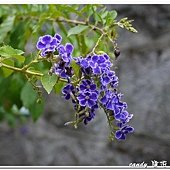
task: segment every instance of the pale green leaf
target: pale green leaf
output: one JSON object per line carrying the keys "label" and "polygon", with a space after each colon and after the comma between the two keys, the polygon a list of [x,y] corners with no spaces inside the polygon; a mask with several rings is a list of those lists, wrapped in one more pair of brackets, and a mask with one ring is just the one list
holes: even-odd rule
{"label": "pale green leaf", "polygon": [[43,105],[44,107],[44,103],[42,102],[40,103],[35,103],[33,107],[31,108],[30,109],[31,115],[34,122],[38,120],[39,116],[40,117],[43,112],[44,108]]}
{"label": "pale green leaf", "polygon": [[113,20],[114,19],[117,17],[117,12],[114,10],[110,11],[109,13]]}
{"label": "pale green leaf", "polygon": [[57,81],[57,76],[55,75],[51,75],[53,76],[46,74],[45,75],[41,77],[41,81],[44,88],[47,92],[49,95],[52,90]]}
{"label": "pale green leaf", "polygon": [[63,87],[65,83],[60,81],[59,81],[55,84],[54,89],[54,90],[56,94],[60,94]]}
{"label": "pale green leaf", "polygon": [[[6,77],[10,76],[13,72],[13,70],[6,68],[3,67],[2,69],[3,71],[4,77]],[[14,61],[10,59],[5,59],[1,62],[10,66],[14,66]]]}
{"label": "pale green leaf", "polygon": [[77,63],[73,60],[71,64],[72,67],[74,71],[74,75],[75,74],[77,78],[80,78],[82,73],[79,65],[77,64],[75,64]]}
{"label": "pale green leaf", "polygon": [[84,31],[89,27],[84,25],[79,25],[77,26],[72,28],[68,31],[68,35],[67,36],[78,34],[79,34]]}
{"label": "pale green leaf", "polygon": [[24,106],[27,108],[31,108],[34,104],[36,102],[37,96],[36,92],[34,91],[32,86],[28,81],[22,89],[20,97],[22,101]]}
{"label": "pale green leaf", "polygon": [[21,55],[24,53],[22,50],[15,49],[10,46],[6,45],[8,46],[4,46],[0,47],[0,56],[10,58],[14,58],[18,60],[19,62],[23,63],[25,61],[25,57]]}
{"label": "pale green leaf", "polygon": [[0,26],[0,42],[1,44],[4,40],[8,32],[12,30],[15,18],[15,16],[8,16],[2,23]]}

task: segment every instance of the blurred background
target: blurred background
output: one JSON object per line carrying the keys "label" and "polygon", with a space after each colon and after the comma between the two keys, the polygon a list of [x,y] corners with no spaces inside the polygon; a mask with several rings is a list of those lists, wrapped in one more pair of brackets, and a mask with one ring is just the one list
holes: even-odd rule
{"label": "blurred background", "polygon": [[129,105],[128,111],[134,114],[131,124],[135,129],[135,133],[128,136],[126,141],[120,141],[111,142],[107,139],[109,132],[107,125],[107,121],[103,112],[99,111],[96,115],[95,120],[89,123],[87,127],[82,125],[76,130],[73,128],[64,126],[64,123],[71,119],[73,111],[70,103],[65,101],[61,98],[53,94],[46,96],[46,104],[43,116],[36,123],[28,122],[13,129],[9,128],[5,123],[0,123],[0,165],[56,165],[60,166],[75,165],[100,165],[127,166],[131,163],[135,162],[140,163],[144,161],[150,165],[152,160],[161,161],[166,160],[170,166],[170,74],[170,5],[106,5],[110,9],[115,9],[118,13],[118,18],[127,17],[134,20],[134,27],[138,30],[138,34],[132,34],[127,31],[119,29],[118,45],[120,49],[121,53],[115,65],[115,69],[119,77],[120,82],[119,85],[120,90],[124,95],[124,99]]}

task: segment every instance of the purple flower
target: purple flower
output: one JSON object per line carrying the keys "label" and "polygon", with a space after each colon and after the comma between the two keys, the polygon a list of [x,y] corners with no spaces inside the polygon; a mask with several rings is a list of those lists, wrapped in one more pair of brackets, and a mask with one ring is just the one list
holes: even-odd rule
{"label": "purple flower", "polygon": [[55,38],[50,35],[47,35],[39,37],[39,39],[36,46],[37,48],[37,49],[41,50],[41,56],[43,56],[47,55],[47,54],[55,51],[55,49],[59,44],[57,38]]}
{"label": "purple flower", "polygon": [[58,39],[57,40],[57,44],[59,45],[61,43],[62,39],[62,37],[58,34],[56,33],[54,36],[54,38]]}
{"label": "purple flower", "polygon": [[119,94],[115,93],[112,99],[108,101],[107,105],[106,103],[106,108],[110,110],[114,111],[114,113],[115,115],[121,113],[121,111],[125,108],[127,108],[127,106],[126,102],[124,102],[120,101],[122,94]]}
{"label": "purple flower", "polygon": [[129,114],[126,110],[124,110],[118,114],[114,114],[115,119],[122,122],[124,124],[128,122],[129,122],[129,121],[133,116],[133,114]]}
{"label": "purple flower", "polygon": [[85,125],[89,124],[87,123],[93,120],[95,116],[95,112],[97,108],[98,110],[98,105],[96,104],[93,106],[92,107],[89,111],[84,114],[84,118],[83,121]]}
{"label": "purple flower", "polygon": [[80,105],[83,106],[88,106],[90,108],[96,104],[98,98],[98,94],[95,92],[83,92],[85,93],[80,93],[77,98],[79,102]]}
{"label": "purple flower", "polygon": [[114,94],[111,90],[107,90],[105,93],[105,94],[101,99],[100,101],[105,107],[110,100],[111,102],[112,97],[113,99]]}
{"label": "purple flower", "polygon": [[66,65],[69,65],[72,59],[72,53],[74,48],[72,44],[68,43],[64,46],[62,45],[60,45],[57,49],[59,53],[59,54],[64,62],[68,64]]}
{"label": "purple flower", "polygon": [[110,83],[111,83],[115,84],[113,85],[118,84],[118,77],[116,76],[114,71],[109,70],[107,71],[106,72],[102,74],[100,81],[104,87],[105,86],[108,85]]}
{"label": "purple flower", "polygon": [[63,93],[65,99],[68,100],[70,99],[72,93],[73,95],[75,92],[75,90],[73,86],[74,85],[68,84],[65,86],[64,87],[62,90],[62,94]]}
{"label": "purple flower", "polygon": [[94,74],[101,74],[101,73],[106,71],[109,70],[112,65],[109,59],[109,56],[105,54],[103,55],[93,55],[90,60],[89,63],[89,64],[92,69]]}
{"label": "purple flower", "polygon": [[134,130],[134,128],[128,125],[124,125],[126,126],[121,127],[121,129],[117,131],[116,130],[115,137],[116,139],[121,140],[125,140],[126,139],[126,135],[129,133],[132,133]]}
{"label": "purple flower", "polygon": [[85,78],[85,81],[84,79],[80,85],[80,88],[79,86],[80,91],[95,91],[96,89],[96,84],[93,84],[91,81],[87,79],[87,81]]}
{"label": "purple flower", "polygon": [[89,56],[85,58],[80,57],[74,58],[74,59],[78,65],[80,65],[82,73],[84,73],[86,75],[90,75],[92,72],[90,65],[89,67],[89,62],[90,56]]}
{"label": "purple flower", "polygon": [[127,104],[124,102],[120,101],[122,94],[117,94],[117,92],[112,92],[111,90],[107,90],[105,93],[105,95],[101,98],[100,102],[109,110],[114,111],[115,116],[116,115],[121,113],[123,109],[127,108]]}
{"label": "purple flower", "polygon": [[65,62],[61,60],[60,62],[54,64],[52,69],[53,71],[52,72],[56,74],[62,78],[64,78],[69,79],[73,74],[73,72],[72,67],[67,67]]}
{"label": "purple flower", "polygon": [[85,125],[87,125],[89,121],[90,122],[93,118],[94,120],[95,115],[95,111],[94,110],[90,110],[88,113],[89,115],[88,116],[86,115],[83,121]]}
{"label": "purple flower", "polygon": [[78,57],[76,58],[74,58],[74,59],[78,65],[79,65],[83,68],[85,68],[89,67],[89,66],[88,62],[86,58]]}

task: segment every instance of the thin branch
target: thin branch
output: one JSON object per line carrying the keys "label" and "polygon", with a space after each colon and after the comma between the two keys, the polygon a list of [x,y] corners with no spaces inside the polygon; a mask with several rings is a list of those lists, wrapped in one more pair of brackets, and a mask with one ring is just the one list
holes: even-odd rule
{"label": "thin branch", "polygon": [[104,33],[103,29],[100,28],[94,25],[92,25],[87,22],[82,21],[74,20],[63,18],[58,18],[54,21],[58,22],[62,22],[71,23],[78,25],[78,24],[81,25],[86,25],[92,28],[92,30],[97,30],[101,33],[103,34]]}
{"label": "thin branch", "polygon": [[28,70],[24,70],[21,68],[14,67],[3,63],[1,63],[1,67],[4,67],[17,72],[21,72],[26,74],[38,76],[44,76],[42,75],[44,74],[35,72]]}
{"label": "thin branch", "polygon": [[[3,63],[0,63],[0,66],[14,71],[17,72],[24,73],[22,74],[30,75],[39,76],[40,77],[44,75],[44,74],[32,71],[28,70],[24,70],[21,68],[14,67]],[[67,82],[67,80],[63,79],[60,78],[59,81],[63,82]]]}
{"label": "thin branch", "polygon": [[93,48],[91,53],[95,54],[95,51],[100,42],[105,34],[101,34],[101,35],[98,39],[94,47]]}

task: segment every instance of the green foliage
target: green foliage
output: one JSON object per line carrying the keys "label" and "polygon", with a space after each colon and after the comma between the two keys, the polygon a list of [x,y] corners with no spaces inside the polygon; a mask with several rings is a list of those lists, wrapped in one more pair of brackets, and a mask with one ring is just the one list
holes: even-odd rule
{"label": "green foliage", "polygon": [[[64,43],[69,42],[73,44],[75,48],[73,55],[76,57],[81,55],[83,57],[92,52],[99,53],[103,50],[112,56],[115,45],[115,41],[117,37],[117,31],[118,27],[124,28],[132,32],[137,32],[135,28],[132,25],[132,20],[128,20],[128,18],[124,18],[119,21],[116,20],[117,14],[115,10],[109,10],[103,5],[92,4],[82,5],[52,5],[54,4],[46,5],[1,5],[0,8],[0,82],[0,121],[7,121],[12,127],[16,124],[18,120],[31,116],[35,122],[40,117],[43,112],[44,102],[42,98],[41,89],[37,84],[42,83],[42,87],[46,90],[48,94],[54,89],[54,93],[60,93],[63,86],[66,83],[56,76],[47,74],[54,62],[54,58],[45,59],[39,56],[39,54],[36,49],[36,44],[38,37],[47,34],[53,35],[57,33],[61,34],[63,38],[62,42]],[[75,83],[80,80],[81,74],[79,66],[72,61],[72,67],[75,74],[74,79]],[[27,116],[24,115],[23,108],[28,112]]]}
{"label": "green foliage", "polygon": [[52,75],[46,74],[42,76],[41,81],[42,84],[44,88],[47,92],[49,95],[52,90],[54,85],[56,84],[57,80],[57,76],[56,75]]}
{"label": "green foliage", "polygon": [[31,108],[34,104],[36,102],[37,96],[32,87],[30,83],[28,81],[23,88],[21,92],[21,99],[23,103],[23,105],[27,108]]}
{"label": "green foliage", "polygon": [[81,73],[79,64],[78,66],[75,61],[72,61],[71,65],[74,71],[75,75],[77,78],[77,79],[81,78]]}
{"label": "green foliage", "polygon": [[57,94],[61,94],[61,91],[65,83],[60,81],[59,81],[55,84],[54,88],[54,92]]}
{"label": "green foliage", "polygon": [[10,46],[3,46],[1,47],[0,48],[0,56],[7,58],[14,58],[20,62],[21,63],[23,63],[25,61],[25,57],[21,55],[24,53],[22,50],[15,49]]}
{"label": "green foliage", "polygon": [[44,102],[43,101],[40,103],[34,103],[34,104],[30,109],[31,114],[33,121],[37,121],[39,117],[40,117],[43,112],[44,106]]}
{"label": "green foliage", "polygon": [[5,38],[6,37],[8,32],[12,30],[15,18],[15,16],[8,16],[2,23],[0,26],[0,36],[1,34],[0,39],[0,43],[2,43]]}
{"label": "green foliage", "polygon": [[[2,68],[4,77],[6,77],[10,76],[13,72],[14,71],[7,68]],[[10,66],[14,66],[14,61],[10,59],[5,59],[1,62]]]}
{"label": "green foliage", "polygon": [[79,25],[77,26],[72,28],[68,31],[68,35],[67,36],[79,34],[86,30],[88,27],[88,26],[83,25]]}

